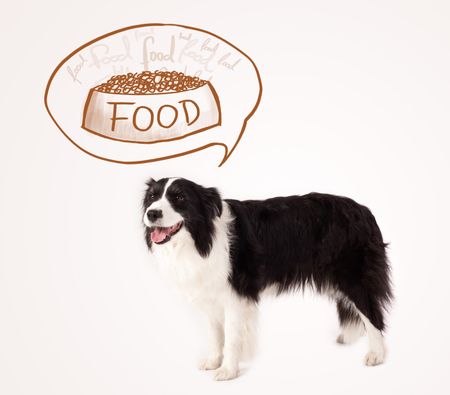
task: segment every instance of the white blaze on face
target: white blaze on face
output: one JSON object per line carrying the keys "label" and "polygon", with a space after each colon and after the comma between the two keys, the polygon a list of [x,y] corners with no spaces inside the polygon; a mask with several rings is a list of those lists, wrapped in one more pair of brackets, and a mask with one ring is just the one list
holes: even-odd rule
{"label": "white blaze on face", "polygon": [[[162,195],[160,199],[152,203],[145,211],[143,219],[146,226],[150,227],[154,226],[161,227],[170,227],[182,221],[183,221],[183,217],[177,212],[173,208],[167,198],[167,192],[170,186],[177,178],[170,178],[167,182],[164,190]],[[148,219],[147,214],[149,210],[161,210],[162,214],[161,218],[154,222],[150,222]]]}

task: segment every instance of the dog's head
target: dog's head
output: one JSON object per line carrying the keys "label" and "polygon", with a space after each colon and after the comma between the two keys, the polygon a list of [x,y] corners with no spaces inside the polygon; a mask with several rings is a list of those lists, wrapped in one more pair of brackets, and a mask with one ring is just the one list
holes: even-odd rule
{"label": "dog's head", "polygon": [[157,181],[150,179],[147,183],[147,188],[143,203],[144,214],[143,219],[146,229],[145,234],[147,244],[151,250],[154,243],[157,246],[169,243],[179,235],[191,236],[200,255],[206,257],[211,249],[215,230],[214,219],[221,216],[222,210],[222,200],[216,188],[206,188],[186,179],[178,178],[164,178]]}

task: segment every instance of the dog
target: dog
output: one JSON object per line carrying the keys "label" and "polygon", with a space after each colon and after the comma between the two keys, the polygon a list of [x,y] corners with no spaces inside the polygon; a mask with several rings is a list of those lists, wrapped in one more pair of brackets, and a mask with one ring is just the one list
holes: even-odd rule
{"label": "dog", "polygon": [[368,352],[365,357],[365,365],[372,366],[383,363],[385,356],[384,334],[386,310],[392,298],[389,264],[382,235],[374,217],[369,209],[348,198],[325,194],[313,193],[301,196],[277,197],[264,200],[223,200],[216,188],[206,188],[184,178],[164,178],[157,181],[149,179],[143,202],[145,231],[145,240],[163,275],[169,278],[186,297],[206,314],[211,340],[209,353],[200,362],[199,369],[214,370],[215,380],[228,380],[237,377],[244,352],[253,344],[258,302],[265,291],[271,290],[278,294],[310,286],[318,292],[330,296],[336,303],[341,332],[337,339],[337,343],[350,344],[366,332],[368,339]]}

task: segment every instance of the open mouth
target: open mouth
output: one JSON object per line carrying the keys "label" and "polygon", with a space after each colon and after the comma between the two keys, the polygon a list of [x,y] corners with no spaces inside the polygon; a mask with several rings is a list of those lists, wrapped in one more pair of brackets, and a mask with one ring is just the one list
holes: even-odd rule
{"label": "open mouth", "polygon": [[157,244],[163,244],[169,241],[181,228],[183,224],[182,220],[176,224],[172,226],[168,227],[151,227],[150,230],[150,235],[151,241]]}

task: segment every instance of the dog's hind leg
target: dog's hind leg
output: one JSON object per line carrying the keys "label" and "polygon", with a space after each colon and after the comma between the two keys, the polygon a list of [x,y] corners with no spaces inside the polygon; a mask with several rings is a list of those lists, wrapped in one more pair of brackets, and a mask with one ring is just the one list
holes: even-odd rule
{"label": "dog's hind leg", "polygon": [[375,327],[371,321],[371,320],[358,310],[360,317],[363,322],[367,332],[369,345],[369,350],[364,359],[365,364],[368,366],[373,366],[378,365],[383,363],[385,358],[386,350],[383,336],[380,330]]}
{"label": "dog's hind leg", "polygon": [[349,256],[344,257],[349,264],[340,274],[338,290],[342,293],[344,301],[352,306],[363,323],[368,337],[369,350],[364,359],[365,365],[372,366],[384,363],[386,352],[383,334],[385,327],[385,311],[389,304],[392,297],[389,266],[386,254],[386,246],[383,242],[379,230],[375,229],[371,238],[363,248],[354,251],[350,256],[354,261],[348,260]]}
{"label": "dog's hind leg", "polygon": [[341,331],[340,335],[336,338],[337,343],[342,344],[350,344],[354,342],[360,338],[365,332],[364,325],[360,317],[358,311],[354,307],[352,303],[348,303],[342,298],[337,299],[337,309],[340,325]]}
{"label": "dog's hind leg", "polygon": [[369,350],[364,359],[366,365],[371,366],[377,365],[384,362],[386,354],[386,350],[384,342],[383,332],[385,328],[385,311],[392,298],[392,293],[390,279],[390,271],[385,249],[386,245],[379,240],[377,245],[373,244],[369,247],[365,249],[364,264],[365,269],[359,285],[354,287],[352,291],[352,299],[363,322],[368,336]]}
{"label": "dog's hind leg", "polygon": [[361,287],[357,287],[352,291],[353,296],[349,298],[348,303],[352,303],[360,318],[364,325],[368,338],[369,350],[365,357],[364,361],[367,366],[373,366],[378,365],[384,362],[386,351],[382,331],[384,327],[383,300],[378,299],[375,294],[368,292],[368,290]]}

